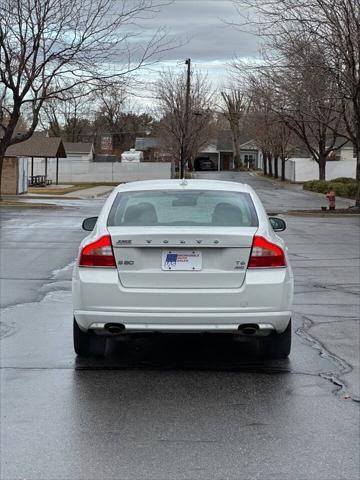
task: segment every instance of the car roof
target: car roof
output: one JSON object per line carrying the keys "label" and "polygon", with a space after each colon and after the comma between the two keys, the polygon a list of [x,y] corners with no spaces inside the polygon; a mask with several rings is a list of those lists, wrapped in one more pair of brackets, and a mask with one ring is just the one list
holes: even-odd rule
{"label": "car roof", "polygon": [[130,182],[120,185],[115,188],[116,192],[128,191],[157,190],[159,189],[164,190],[213,190],[232,191],[245,192],[249,193],[254,191],[249,185],[236,182],[216,180],[196,179],[183,180],[173,179],[166,179],[164,180],[153,180]]}

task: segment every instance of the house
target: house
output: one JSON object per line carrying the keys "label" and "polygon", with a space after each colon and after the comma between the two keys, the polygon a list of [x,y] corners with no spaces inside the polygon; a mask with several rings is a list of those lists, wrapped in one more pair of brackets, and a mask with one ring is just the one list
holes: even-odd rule
{"label": "house", "polygon": [[142,151],[144,155],[144,162],[149,162],[158,161],[160,158],[160,146],[159,139],[155,137],[136,137],[135,144],[135,151]]}
{"label": "house", "polygon": [[195,159],[194,164],[194,170],[201,170],[205,160],[207,166],[210,160],[212,165],[212,169],[217,170],[219,169],[220,161],[220,153],[217,148],[217,144],[209,144],[201,150]]}
{"label": "house", "polygon": [[[220,166],[219,170],[229,170],[234,168],[234,152],[232,135],[231,130],[218,131],[217,148],[219,155]],[[240,138],[240,154],[242,162],[245,166],[256,168],[259,168],[261,163],[261,156],[254,140],[250,137],[243,134]]]}
{"label": "house", "polygon": [[58,181],[59,167],[59,158],[66,158],[65,150],[61,138],[37,136],[31,136],[28,140],[11,146],[6,150],[1,185],[3,194],[17,194],[26,193],[28,184],[28,178],[38,175],[48,178],[48,160],[52,158],[55,165],[55,180]]}
{"label": "house", "polygon": [[[200,169],[200,162],[206,160],[211,161],[215,170],[229,170],[234,168],[234,157],[232,135],[230,130],[218,131],[217,139],[204,147],[197,156],[194,161],[194,169]],[[164,157],[165,161],[169,161],[168,155],[160,154],[160,141],[155,137],[137,137],[135,143],[135,150],[144,152],[144,161],[160,161]],[[240,152],[242,161],[246,166],[259,168],[260,158],[259,151],[253,139],[248,136],[244,135],[241,137]]]}
{"label": "house", "polygon": [[242,139],[240,146],[240,152],[241,160],[244,166],[249,167],[256,168],[260,168],[261,160],[261,156],[258,148],[254,139],[251,139],[244,141],[246,139]]}
{"label": "house", "polygon": [[[195,170],[199,167],[199,162],[204,159],[209,160],[214,164],[216,170],[230,170],[234,168],[234,153],[232,135],[231,130],[223,130],[218,132],[217,139],[215,143],[207,146],[199,152],[194,164]],[[248,167],[259,168],[261,161],[261,156],[254,140],[246,135],[242,135],[240,139],[240,155],[243,164]]]}
{"label": "house", "polygon": [[343,160],[354,160],[356,155],[355,148],[352,142],[348,141],[345,144],[343,138],[338,138],[335,145],[341,147],[337,150],[334,150],[333,155],[334,153],[332,160],[342,161]]}
{"label": "house", "polygon": [[74,143],[64,142],[65,149],[67,158],[72,162],[77,161],[93,161],[94,159],[95,151],[93,143],[84,143],[80,142]]}

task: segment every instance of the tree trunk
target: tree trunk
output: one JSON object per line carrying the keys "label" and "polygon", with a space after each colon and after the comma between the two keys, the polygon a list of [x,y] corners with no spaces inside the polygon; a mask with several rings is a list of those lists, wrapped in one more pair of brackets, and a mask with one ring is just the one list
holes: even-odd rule
{"label": "tree trunk", "polygon": [[267,156],[266,152],[262,152],[263,156],[263,169],[264,175],[267,175],[268,171],[267,173]]}
{"label": "tree trunk", "polygon": [[0,202],[2,199],[2,194],[1,196],[2,190],[2,171],[4,158],[4,154],[3,153],[2,155],[0,151]]}
{"label": "tree trunk", "polygon": [[181,144],[180,148],[180,152],[179,171],[179,179],[184,178],[185,176],[185,156],[183,144]]}
{"label": "tree trunk", "polygon": [[360,128],[358,128],[358,132],[356,140],[355,148],[356,152],[356,163],[357,161],[356,168],[356,176],[357,188],[355,198],[355,205],[360,208]]}
{"label": "tree trunk", "polygon": [[235,151],[234,154],[234,166],[236,170],[241,170],[243,167],[241,160],[240,152]]}
{"label": "tree trunk", "polygon": [[187,164],[189,171],[193,171],[194,170],[193,165],[193,163],[192,158],[189,158],[187,162]]}
{"label": "tree trunk", "polygon": [[272,176],[273,176],[272,160],[272,156],[269,152],[268,156],[269,168],[269,175]]}
{"label": "tree trunk", "polygon": [[281,159],[281,181],[285,181],[285,164],[286,160],[284,156],[282,156]]}
{"label": "tree trunk", "polygon": [[241,159],[240,150],[240,146],[239,133],[233,129],[232,131],[233,139],[234,160],[234,167],[236,170],[240,170],[244,167],[243,166]]}
{"label": "tree trunk", "polygon": [[274,176],[277,180],[278,176],[278,157],[276,154],[274,157]]}
{"label": "tree trunk", "polygon": [[4,145],[0,145],[0,202],[2,199],[2,173],[4,161],[6,149],[5,145],[3,144]]}
{"label": "tree trunk", "polygon": [[318,160],[319,170],[319,180],[325,180],[326,178],[326,158],[322,156],[320,156]]}

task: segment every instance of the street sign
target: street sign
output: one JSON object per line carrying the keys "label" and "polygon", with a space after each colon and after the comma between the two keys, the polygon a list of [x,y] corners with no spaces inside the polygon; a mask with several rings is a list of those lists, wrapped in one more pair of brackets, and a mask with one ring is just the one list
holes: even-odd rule
{"label": "street sign", "polygon": [[112,140],[112,136],[102,136],[101,139],[101,148],[102,152],[104,152],[108,153],[112,152],[113,148]]}

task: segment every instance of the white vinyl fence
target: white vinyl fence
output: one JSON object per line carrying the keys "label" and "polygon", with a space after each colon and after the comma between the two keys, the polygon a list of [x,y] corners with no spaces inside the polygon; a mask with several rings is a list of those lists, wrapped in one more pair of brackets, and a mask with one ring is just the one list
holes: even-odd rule
{"label": "white vinyl fence", "polygon": [[[319,180],[319,170],[318,165],[312,158],[291,158],[285,162],[285,178],[290,181],[299,183],[311,180]],[[347,177],[356,178],[356,159],[350,160],[328,161],[326,164],[326,180],[331,180],[338,177]],[[281,175],[281,162],[279,158],[278,167],[279,178]]]}
{"label": "white vinyl fence", "polygon": [[[59,159],[59,184],[64,183],[70,183],[93,182],[99,183],[104,182],[125,182],[142,180],[163,179],[167,179],[171,178],[171,163],[149,162],[139,163],[101,162],[77,161],[66,159]],[[48,159],[47,178],[55,182],[56,178],[56,159]],[[34,175],[44,175],[45,167],[45,160],[41,159],[34,159]],[[29,159],[29,175],[31,168]]]}

